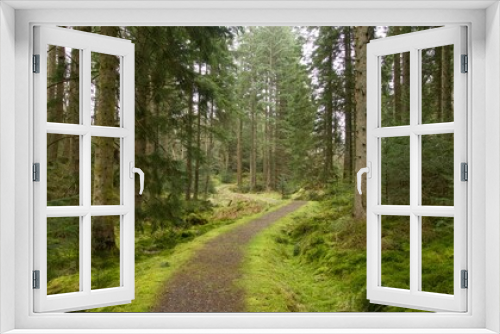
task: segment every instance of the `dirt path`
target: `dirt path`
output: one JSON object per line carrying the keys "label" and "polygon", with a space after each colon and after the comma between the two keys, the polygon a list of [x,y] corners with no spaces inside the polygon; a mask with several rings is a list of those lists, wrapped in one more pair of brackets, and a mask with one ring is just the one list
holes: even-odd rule
{"label": "dirt path", "polygon": [[168,282],[160,303],[152,312],[244,312],[244,292],[233,284],[241,275],[240,268],[243,257],[243,247],[260,231],[286,215],[296,210],[307,202],[301,201],[295,201],[277,210],[236,228],[211,240],[204,245],[184,267],[181,271]]}

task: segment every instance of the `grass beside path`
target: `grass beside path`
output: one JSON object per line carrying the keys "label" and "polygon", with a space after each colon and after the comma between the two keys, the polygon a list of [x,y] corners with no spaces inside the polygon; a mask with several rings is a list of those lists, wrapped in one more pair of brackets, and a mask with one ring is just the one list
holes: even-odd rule
{"label": "grass beside path", "polygon": [[318,208],[318,202],[310,202],[292,214],[283,218],[259,234],[249,243],[243,267],[243,277],[238,283],[246,292],[246,306],[248,312],[305,312],[310,311],[305,298],[312,297],[310,291],[313,287],[317,289],[317,282],[311,281],[311,274],[306,267],[302,266],[293,258],[294,246],[287,243],[283,237],[285,230],[297,219],[313,214]]}
{"label": "grass beside path", "polygon": [[243,225],[268,213],[275,211],[291,202],[292,201],[283,201],[283,202],[266,210],[237,220],[229,225],[225,225],[216,228],[189,242],[181,244],[170,250],[163,251],[144,260],[136,262],[135,293],[135,299],[129,304],[99,308],[86,311],[89,312],[151,312],[151,309],[158,303],[165,284],[206,242],[241,225]]}
{"label": "grass beside path", "polygon": [[[249,243],[243,267],[243,277],[238,283],[246,292],[246,307],[248,312],[338,312],[411,311],[406,309],[370,304],[365,296],[366,276],[366,255],[364,247],[351,247],[339,246],[344,242],[353,242],[352,237],[359,234],[358,228],[365,228],[363,224],[352,222],[345,207],[337,209],[336,217],[325,213],[325,204],[320,202],[310,202],[294,213],[283,218],[262,232]],[[351,237],[335,232],[337,223],[344,226],[352,225]],[[355,243],[364,244],[365,240],[354,240]]]}

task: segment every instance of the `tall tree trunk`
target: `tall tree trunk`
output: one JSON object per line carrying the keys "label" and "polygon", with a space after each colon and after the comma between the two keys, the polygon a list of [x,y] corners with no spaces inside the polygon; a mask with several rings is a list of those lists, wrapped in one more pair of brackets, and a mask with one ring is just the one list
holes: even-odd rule
{"label": "tall tree trunk", "polygon": [[[79,80],[80,70],[80,51],[77,49],[73,49],[71,53],[71,60],[70,87],[70,99],[68,107],[68,114],[69,114],[71,123],[75,124],[79,124],[80,118],[80,102],[79,98],[80,88]],[[79,171],[80,145],[79,138],[71,138],[70,157],[71,165],[71,169],[76,176]],[[81,27],[75,27],[76,30],[87,32],[91,32],[91,26],[83,26]]]}
{"label": "tall tree trunk", "polygon": [[443,118],[443,80],[442,82],[443,76],[443,47],[435,47],[435,61],[437,65],[433,74],[434,81],[435,87],[434,85],[435,93],[437,94],[435,110],[436,110],[436,117],[438,122],[442,122]]}
{"label": "tall tree trunk", "polygon": [[269,94],[270,94],[269,83],[269,77],[266,79],[267,83],[266,93],[267,105],[264,110],[263,134],[262,157],[262,174],[264,183],[267,190],[270,185],[270,178],[269,180],[270,173],[270,169],[269,148],[270,144],[269,133],[270,104],[271,102]]}
{"label": "tall tree trunk", "polygon": [[[57,62],[54,70],[54,99],[51,104],[52,108],[53,116],[52,122],[64,122],[64,107],[65,99],[64,95],[65,91],[64,87],[65,83],[66,57],[64,47],[57,46],[54,51]],[[59,134],[52,134],[50,137],[51,142],[48,148],[48,159],[53,162],[57,161],[60,143],[63,136]]]}
{"label": "tall tree trunk", "polygon": [[443,120],[452,121],[453,119],[452,92],[453,92],[452,79],[452,73],[453,73],[451,64],[452,56],[452,46],[443,46],[442,57],[442,92],[443,100],[442,104],[443,110]]}
{"label": "tall tree trunk", "polygon": [[[151,70],[147,61],[150,55],[147,41],[148,37],[147,27],[137,28],[136,35],[135,67],[136,73],[143,73],[135,78],[135,154],[135,164],[144,168],[148,165],[146,153],[146,144],[148,132],[148,117],[149,111],[148,109],[151,89],[150,76]],[[149,195],[149,190],[147,187],[142,196],[136,190],[135,197],[136,213],[138,218],[141,211],[141,205]]]}
{"label": "tall tree trunk", "polygon": [[[273,182],[272,178],[273,172],[273,131],[272,120],[274,116],[273,105],[275,106],[276,101],[273,98],[273,94],[272,81],[270,76],[269,78],[268,99],[269,105],[266,122],[266,146],[265,155],[266,153],[267,166],[265,175],[266,183],[266,190],[270,192],[273,187]],[[272,57],[271,59],[271,69],[272,67]]]}
{"label": "tall tree trunk", "polygon": [[186,169],[187,179],[185,199],[188,201],[191,199],[191,187],[193,182],[192,179],[192,141],[193,133],[192,127],[193,105],[194,89],[192,84],[188,93],[188,112],[186,124]]}
{"label": "tall tree trunk", "polygon": [[[410,53],[408,52],[403,53],[402,74],[403,78],[402,79],[402,99],[401,103],[404,114],[405,115],[409,116],[410,112]],[[401,31],[403,33],[410,33],[412,28],[411,25],[407,27],[403,27]],[[409,120],[404,120],[409,122]]]}
{"label": "tall tree trunk", "polygon": [[[114,124],[117,99],[117,94],[119,87],[119,59],[107,55],[99,54],[99,65],[98,108],[95,112],[96,124]],[[101,137],[94,137],[95,142],[94,171],[94,181],[93,204],[98,205],[109,204],[108,200],[114,192],[113,187],[114,155],[115,148],[113,142],[109,138]],[[98,251],[115,252],[116,248],[114,230],[114,221],[113,217],[104,217],[94,217],[94,221],[92,225],[92,232],[93,236],[92,245],[93,249]],[[119,28],[115,27],[107,27],[103,26],[101,29],[101,34],[114,37],[118,36]]]}
{"label": "tall tree trunk", "polygon": [[[396,125],[401,125],[402,119],[402,112],[403,114],[402,105],[401,76],[401,56],[399,52],[394,55],[394,119]],[[400,35],[400,27],[395,26],[394,29],[394,35]]]}
{"label": "tall tree trunk", "polygon": [[212,162],[213,140],[213,135],[210,129],[212,129],[213,125],[214,106],[214,102],[213,97],[210,104],[210,111],[207,122],[206,131],[208,137],[206,140],[206,148],[207,166],[207,170],[205,178],[205,188],[204,192],[205,194],[205,198],[207,198],[209,189],[210,176],[212,168]]}
{"label": "tall tree trunk", "polygon": [[352,183],[352,122],[353,100],[353,79],[351,49],[351,27],[346,27],[344,30],[345,70],[344,68],[345,74],[344,76],[345,80],[345,106],[344,110],[345,118],[345,137],[344,160],[343,179],[348,183]]}
{"label": "tall tree trunk", "polygon": [[[362,168],[366,167],[366,83],[366,45],[369,41],[371,35],[369,27],[363,26],[357,26],[355,29],[355,42],[356,62],[355,66],[356,78],[356,86],[355,90],[356,104],[356,171]],[[360,195],[355,188],[355,195],[354,216],[358,219],[363,219],[366,215],[366,182],[362,182],[362,191],[363,195]]]}
{"label": "tall tree trunk", "polygon": [[250,109],[251,117],[251,143],[250,166],[250,191],[254,191],[256,187],[256,170],[257,166],[256,162],[257,156],[257,144],[256,140],[257,134],[257,128],[256,121],[257,123],[256,114],[256,108],[255,104],[256,94],[252,93]]}
{"label": "tall tree trunk", "polygon": [[[48,82],[47,97],[47,121],[51,122],[55,121],[56,114],[55,110],[56,98],[57,76],[57,46],[50,46],[47,53],[47,78]],[[48,162],[55,162],[53,155],[58,153],[53,151],[52,144],[56,138],[55,139],[55,134],[48,134],[47,137],[48,153],[47,151]]]}
{"label": "tall tree trunk", "polygon": [[[201,91],[202,90],[198,89],[198,98],[197,111],[196,134],[196,148],[195,167],[194,184],[193,195],[193,199],[196,200],[198,199],[199,187],[199,174],[200,170],[201,148],[201,122],[202,104],[204,104],[204,98],[201,97]],[[202,64],[200,61],[199,66],[199,75],[201,76],[202,72],[201,68]]]}
{"label": "tall tree trunk", "polygon": [[328,69],[327,86],[324,94],[326,95],[325,104],[324,130],[325,150],[324,175],[324,180],[325,182],[329,180],[331,175],[332,170],[333,154],[333,81],[333,50],[330,50],[327,63]]}
{"label": "tall tree trunk", "polygon": [[238,188],[242,188],[242,182],[243,167],[242,158],[243,152],[242,148],[243,132],[243,123],[242,116],[238,116],[238,121],[237,119],[238,124],[237,135],[237,184]]}

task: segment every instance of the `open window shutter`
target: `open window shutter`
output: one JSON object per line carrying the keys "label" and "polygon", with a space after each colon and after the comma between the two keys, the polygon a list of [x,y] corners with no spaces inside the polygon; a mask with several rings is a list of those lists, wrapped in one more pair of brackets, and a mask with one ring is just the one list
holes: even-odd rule
{"label": "open window shutter", "polygon": [[[367,160],[370,174],[367,180],[367,297],[372,303],[435,311],[466,311],[467,290],[463,285],[462,278],[467,267],[467,224],[467,183],[461,175],[463,163],[467,163],[466,127],[467,93],[466,54],[466,28],[455,26],[420,31],[371,41],[367,47]],[[448,46],[447,53],[452,61],[444,62],[438,66],[449,66],[451,92],[451,116],[434,119],[429,118],[429,100],[429,87],[437,87],[439,78],[431,71],[426,63],[430,57],[436,57],[437,47]],[[452,189],[449,201],[444,204],[428,203],[424,196],[429,186],[429,176],[424,174],[422,161],[429,158],[429,154],[449,155],[449,182],[446,186]],[[434,229],[434,240],[447,232],[453,241],[453,246],[447,250],[449,264],[429,266],[432,256],[428,256],[426,229]],[[387,115],[389,109],[395,115],[401,112],[405,102],[388,106],[388,96],[394,95],[396,74],[409,81],[409,93],[407,99],[407,115],[396,120]],[[391,202],[385,187],[396,171],[408,178],[406,183],[399,183],[398,187],[408,189],[408,195]],[[429,146],[436,138],[451,135],[452,149],[447,154],[442,148]],[[396,169],[388,169],[387,164],[396,156],[386,153],[399,144],[398,159],[404,162]],[[448,289],[429,289],[428,280],[432,275],[434,280],[448,281]],[[391,68],[397,58],[401,65],[409,58],[409,73],[404,74],[402,69]],[[396,284],[390,275],[399,275],[408,277],[404,284]],[[404,235],[407,240],[389,240],[397,233]],[[407,257],[406,262],[392,255],[397,251]],[[445,59],[444,50],[439,59]],[[444,272],[445,267],[454,268]]]}
{"label": "open window shutter", "polygon": [[[61,28],[41,26],[34,28],[33,86],[34,96],[34,256],[33,287],[35,312],[61,312],[128,303],[134,298],[134,166],[134,45],[127,40]],[[94,252],[97,244],[95,232],[99,224],[108,224],[115,241],[111,255],[115,262],[114,276],[109,274],[104,278],[105,264],[96,265]],[[105,144],[112,156],[108,158],[114,190],[112,196],[97,198],[94,192],[99,192],[99,180],[93,176],[97,173],[106,173],[98,166],[97,155],[103,156]],[[98,106],[100,93],[109,88],[109,78],[99,78],[99,73],[93,73],[93,62],[100,62],[100,66],[111,66],[110,77],[114,80],[113,93],[107,106],[106,117],[97,114],[97,110],[104,115],[103,106]],[[70,178],[74,192],[70,197],[63,191],[54,199],[53,190]],[[57,101],[60,114],[52,115],[54,93],[63,101]],[[72,242],[71,252],[61,252],[59,246]],[[52,143],[60,141],[58,150],[51,154]],[[63,162],[73,158],[73,171]],[[57,72],[57,81],[48,77]],[[58,72],[54,70],[53,66],[58,66]]]}

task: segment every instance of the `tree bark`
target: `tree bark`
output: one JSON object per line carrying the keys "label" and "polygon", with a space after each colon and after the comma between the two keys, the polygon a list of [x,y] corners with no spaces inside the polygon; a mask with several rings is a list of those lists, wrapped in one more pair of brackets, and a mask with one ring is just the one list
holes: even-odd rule
{"label": "tree bark", "polygon": [[[363,26],[357,26],[355,29],[355,41],[356,63],[355,67],[356,71],[356,86],[355,90],[356,106],[356,171],[362,168],[366,167],[366,83],[366,45],[369,41],[370,34],[369,27]],[[360,195],[355,188],[355,195],[354,216],[358,219],[362,219],[366,217],[366,183],[364,180],[361,186],[363,195]]]}
{"label": "tree bark", "polygon": [[453,121],[452,91],[452,73],[453,73],[451,64],[452,54],[452,46],[443,46],[442,57],[442,93],[443,121]]}
{"label": "tree bark", "polygon": [[212,168],[212,162],[213,140],[213,135],[210,129],[212,129],[213,125],[214,105],[214,101],[212,98],[210,106],[210,112],[208,116],[208,119],[206,128],[206,132],[208,136],[206,145],[207,167],[207,172],[205,178],[205,198],[207,198],[209,189],[210,175]]}
{"label": "tree bark", "polygon": [[[99,67],[98,100],[95,116],[96,124],[114,124],[119,86],[119,59],[113,56],[103,54],[99,54]],[[114,193],[113,185],[114,167],[115,150],[113,141],[109,138],[101,137],[94,137],[95,150],[94,163],[94,180],[93,205],[109,205]],[[99,216],[93,217],[92,230],[92,248],[97,251],[104,252],[115,252],[117,249],[115,242],[114,225],[114,221],[113,217]],[[103,27],[101,29],[101,35],[116,37],[119,31],[117,27]]]}
{"label": "tree bark", "polygon": [[250,167],[250,191],[254,191],[256,187],[256,172],[257,164],[256,166],[257,152],[257,146],[256,139],[257,135],[256,114],[256,110],[255,101],[256,97],[254,92],[252,95],[250,104],[251,122],[251,144]]}
{"label": "tree bark", "polygon": [[243,123],[242,116],[238,116],[238,121],[237,119],[238,124],[237,137],[237,184],[238,188],[241,188],[243,180],[242,176],[243,172],[242,155],[243,154],[242,149]]}
{"label": "tree bark", "polygon": [[[401,100],[402,96],[401,87],[401,56],[399,52],[394,55],[394,119],[396,125],[402,125],[402,113],[403,113]],[[400,27],[394,27],[394,35],[400,35]]]}
{"label": "tree bark", "polygon": [[[276,102],[273,100],[273,96],[272,81],[270,77],[268,83],[269,84],[268,91],[269,94],[268,97],[269,106],[267,110],[266,123],[266,129],[265,133],[266,139],[265,138],[266,145],[265,152],[267,164],[266,165],[265,177],[266,181],[266,190],[271,191],[273,184],[272,176],[274,167],[273,164],[273,130],[272,126],[271,121],[273,117],[273,106]],[[272,67],[272,57],[271,59],[271,69]]]}
{"label": "tree bark", "polygon": [[[66,65],[65,47],[56,46],[54,52],[54,56],[57,61],[53,70],[53,78],[54,92],[48,92],[53,94],[54,98],[50,104],[51,108],[51,112],[48,116],[52,118],[48,121],[63,123],[64,121],[64,105],[65,101],[64,92],[64,85]],[[59,147],[62,137],[60,134],[53,134],[49,137],[51,142],[47,152],[49,161],[56,162],[59,154]],[[48,66],[51,67],[50,60]]]}
{"label": "tree bark", "polygon": [[[68,113],[70,117],[70,122],[74,124],[80,124],[80,102],[79,98],[80,90],[79,78],[80,72],[80,50],[74,48],[71,53],[71,66],[69,90],[70,90],[70,100],[68,106]],[[79,172],[80,145],[79,138],[71,138],[70,153],[70,163],[72,172],[77,176]],[[91,32],[91,27],[87,26],[83,26],[81,27],[75,27],[76,30],[87,32]]]}
{"label": "tree bark", "polygon": [[[401,104],[404,115],[409,117],[410,113],[410,53],[406,51],[403,55],[402,66],[403,66],[402,73],[402,99]],[[411,33],[411,27],[402,27],[402,33]],[[409,119],[404,121],[409,123]]]}
{"label": "tree bark", "polygon": [[443,93],[443,47],[439,45],[436,49],[436,70],[433,76],[435,79],[435,91],[437,95],[436,102],[436,117],[438,122],[443,122],[443,102],[444,98]]}
{"label": "tree bark", "polygon": [[[204,104],[203,100],[201,96],[201,91],[199,88],[198,91],[197,116],[196,127],[196,148],[195,167],[194,184],[193,195],[193,199],[196,200],[198,199],[199,187],[199,173],[200,169],[201,151],[201,122],[202,104]],[[202,72],[201,68],[202,64],[200,61],[199,66],[199,75],[201,76]]]}
{"label": "tree bark", "polygon": [[344,160],[343,178],[345,182],[350,183],[352,182],[352,131],[352,122],[353,100],[353,79],[351,49],[351,27],[346,27],[344,30],[344,44],[345,56],[344,60],[345,82],[345,105],[344,109],[345,119],[345,137]]}
{"label": "tree bark", "polygon": [[[57,72],[57,46],[49,46],[47,54],[47,79],[48,83],[47,94],[47,121],[51,122],[55,121],[55,112],[56,94]],[[53,157],[54,151],[53,153],[52,143],[55,141],[54,134],[47,134],[47,145],[48,147],[47,156],[49,159],[49,163],[54,162]]]}
{"label": "tree bark", "polygon": [[185,198],[188,202],[191,198],[192,175],[192,140],[193,134],[192,127],[193,105],[193,100],[194,90],[191,85],[188,95],[188,112],[186,124],[186,174],[187,178]]}
{"label": "tree bark", "polygon": [[327,64],[328,68],[327,73],[327,82],[325,92],[325,104],[324,127],[325,154],[324,171],[324,183],[330,180],[332,170],[333,154],[333,81],[333,52],[332,48],[329,52]]}

